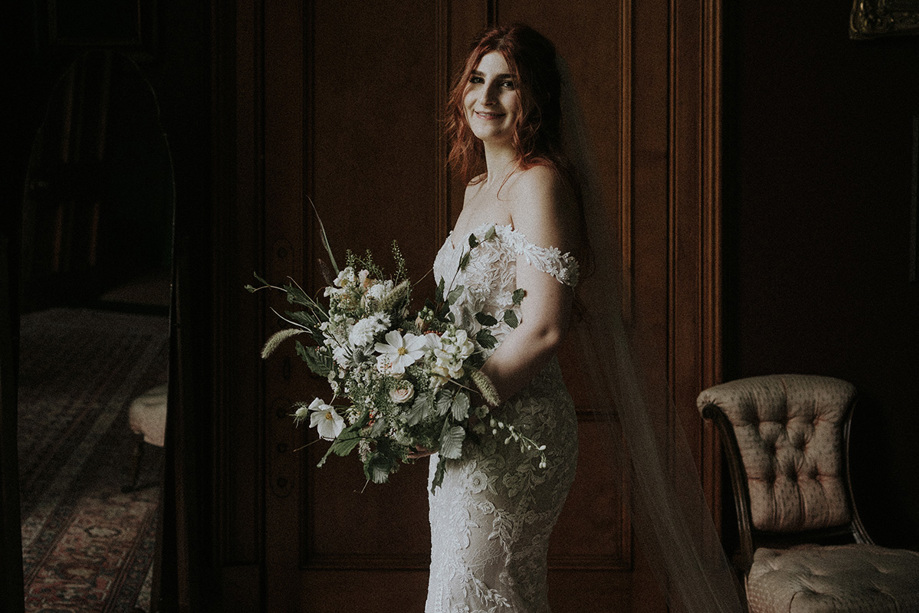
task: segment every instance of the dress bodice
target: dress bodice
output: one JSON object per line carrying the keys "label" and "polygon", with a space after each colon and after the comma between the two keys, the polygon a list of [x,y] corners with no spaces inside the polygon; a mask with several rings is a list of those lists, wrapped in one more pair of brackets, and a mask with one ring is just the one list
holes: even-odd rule
{"label": "dress bodice", "polygon": [[[513,295],[516,288],[517,260],[522,257],[529,264],[570,286],[576,285],[578,278],[578,262],[569,253],[562,254],[558,248],[533,245],[524,235],[509,225],[487,223],[458,238],[452,232],[436,256],[433,269],[436,281],[443,280],[447,292],[456,287],[462,286],[464,290],[451,309],[458,324],[473,335],[482,327],[473,315],[480,312],[494,316],[500,323],[491,329],[499,345],[512,328],[504,319],[503,314],[509,310],[514,311],[519,320],[519,304],[514,304]],[[467,253],[468,263],[460,270],[460,262]],[[470,244],[470,236],[475,236],[474,247]]]}

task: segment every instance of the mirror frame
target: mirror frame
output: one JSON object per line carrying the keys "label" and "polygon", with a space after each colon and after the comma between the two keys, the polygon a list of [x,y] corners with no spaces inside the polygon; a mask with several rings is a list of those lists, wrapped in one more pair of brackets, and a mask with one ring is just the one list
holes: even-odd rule
{"label": "mirror frame", "polygon": [[888,36],[901,35],[919,34],[919,0],[854,0],[850,14],[849,27],[849,37],[854,40],[862,40]]}

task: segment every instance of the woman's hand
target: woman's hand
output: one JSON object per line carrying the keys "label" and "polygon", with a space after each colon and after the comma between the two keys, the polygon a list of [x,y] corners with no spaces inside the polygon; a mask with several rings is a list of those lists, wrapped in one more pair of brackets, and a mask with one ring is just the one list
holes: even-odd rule
{"label": "woman's hand", "polygon": [[420,446],[416,446],[414,452],[410,453],[407,457],[415,460],[430,456],[435,452],[428,449]]}

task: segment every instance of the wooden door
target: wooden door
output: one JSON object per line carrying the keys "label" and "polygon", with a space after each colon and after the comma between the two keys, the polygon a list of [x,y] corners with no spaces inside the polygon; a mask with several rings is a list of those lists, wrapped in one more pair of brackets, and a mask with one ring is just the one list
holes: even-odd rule
{"label": "wooden door", "polygon": [[[697,138],[717,119],[707,104],[718,83],[701,78],[711,64],[717,16],[711,3],[622,0],[612,5],[598,0],[556,4],[507,0],[419,0],[379,3],[349,1],[237,0],[234,13],[216,24],[233,59],[217,56],[218,75],[232,75],[230,116],[216,119],[234,134],[235,157],[217,151],[217,168],[235,169],[236,183],[220,185],[217,195],[235,203],[236,216],[218,221],[216,238],[231,282],[246,282],[246,267],[277,281],[292,276],[316,291],[323,283],[316,260],[325,256],[307,197],[313,198],[339,259],[346,248],[373,251],[386,265],[390,241],[399,241],[415,279],[425,274],[460,209],[462,188],[446,169],[446,148],[439,122],[451,78],[474,34],[488,23],[528,22],[554,40],[572,70],[600,164],[604,185],[622,243],[627,304],[633,326],[639,327],[681,402],[694,395],[699,381],[716,376],[717,361],[680,360],[679,356],[715,353],[717,337],[699,326],[718,293],[707,292],[718,242],[709,238],[718,191],[688,170],[710,171],[717,140]],[[256,372],[244,367],[238,352],[256,348],[278,325],[267,306],[284,307],[271,299],[257,307],[226,290],[217,335],[217,406],[235,407],[219,414],[217,446],[217,529],[225,610],[329,612],[355,610],[422,611],[429,558],[425,464],[403,467],[387,486],[365,486],[357,460],[333,458],[321,469],[314,468],[326,444],[304,445],[315,435],[292,426],[289,414],[293,400],[329,395],[326,382],[312,377],[294,354],[277,354]],[[628,475],[612,475],[603,451],[604,425],[596,418],[598,406],[582,390],[576,364],[568,364],[565,375],[576,399],[581,436],[580,471],[550,547],[550,597],[554,611],[666,611],[641,550],[634,547],[628,515]],[[680,408],[692,417],[690,437],[706,467],[711,454],[692,404]],[[675,70],[700,87],[676,87]],[[254,327],[245,315],[256,313],[263,327]]]}

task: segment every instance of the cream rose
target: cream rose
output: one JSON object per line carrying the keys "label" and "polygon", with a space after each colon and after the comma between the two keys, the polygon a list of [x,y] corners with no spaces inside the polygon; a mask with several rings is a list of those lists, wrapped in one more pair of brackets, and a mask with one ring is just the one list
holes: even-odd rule
{"label": "cream rose", "polygon": [[389,395],[391,400],[397,404],[401,404],[411,400],[414,396],[414,388],[410,381],[401,381],[398,385],[390,390]]}

